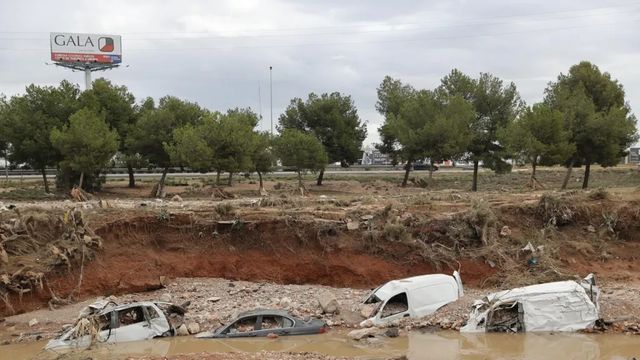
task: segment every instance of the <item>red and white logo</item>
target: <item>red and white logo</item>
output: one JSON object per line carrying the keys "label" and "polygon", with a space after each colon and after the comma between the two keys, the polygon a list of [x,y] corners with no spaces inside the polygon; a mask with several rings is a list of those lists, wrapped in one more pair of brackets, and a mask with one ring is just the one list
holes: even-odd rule
{"label": "red and white logo", "polygon": [[113,38],[107,37],[100,37],[98,40],[98,46],[100,51],[103,52],[113,52],[115,48],[114,42]]}

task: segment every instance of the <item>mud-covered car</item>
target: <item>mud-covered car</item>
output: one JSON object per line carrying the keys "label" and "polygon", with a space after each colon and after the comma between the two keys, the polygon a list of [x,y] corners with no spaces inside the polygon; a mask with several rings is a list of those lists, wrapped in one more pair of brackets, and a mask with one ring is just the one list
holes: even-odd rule
{"label": "mud-covered car", "polygon": [[285,311],[279,310],[260,309],[242,313],[235,319],[228,324],[219,328],[212,332],[204,332],[195,336],[199,338],[224,338],[247,337],[263,337],[273,334],[280,336],[291,335],[301,335],[320,334],[326,332],[327,328],[325,322],[320,320],[314,319],[305,321],[292,315]]}
{"label": "mud-covered car", "polygon": [[106,301],[98,301],[83,310],[75,324],[71,328],[64,330],[60,336],[49,341],[45,348],[47,350],[52,350],[78,348],[86,348],[95,342],[100,343],[113,343],[146,340],[158,337],[175,336],[177,327],[182,324],[186,305],[180,306],[163,302],[138,302],[119,305]]}
{"label": "mud-covered car", "polygon": [[593,327],[599,318],[599,301],[600,293],[593,274],[589,275],[580,281],[564,281],[545,283],[517,288],[494,293],[474,302],[466,325],[461,328],[461,332],[500,332],[577,331]]}

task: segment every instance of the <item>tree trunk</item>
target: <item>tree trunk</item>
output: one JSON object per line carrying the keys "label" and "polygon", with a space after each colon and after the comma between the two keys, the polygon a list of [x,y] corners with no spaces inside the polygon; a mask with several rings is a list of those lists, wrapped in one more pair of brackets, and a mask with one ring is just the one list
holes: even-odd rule
{"label": "tree trunk", "polygon": [[531,158],[532,169],[530,179],[528,185],[531,189],[532,190],[542,189],[545,187],[537,180],[536,176],[537,162],[537,156],[535,156]]}
{"label": "tree trunk", "polygon": [[164,193],[164,186],[166,178],[168,171],[168,167],[165,167],[163,170],[160,180],[158,184],[158,187],[156,191],[155,197],[157,198],[161,198],[163,193]]}
{"label": "tree trunk", "polygon": [[129,182],[128,187],[131,188],[135,188],[135,181],[134,170],[131,164],[127,164],[127,168],[128,172]]}
{"label": "tree trunk", "polygon": [[231,172],[229,172],[228,181],[228,186],[231,187],[232,185],[232,177],[233,173]]}
{"label": "tree trunk", "polygon": [[298,187],[301,194],[303,197],[305,194],[305,188],[301,173],[301,171],[298,171]]}
{"label": "tree trunk", "polygon": [[261,175],[261,171],[257,171],[257,172],[259,179],[259,192],[261,196],[266,196],[267,194],[267,193],[264,187],[262,173]]}
{"label": "tree trunk", "polygon": [[479,162],[478,160],[474,160],[473,176],[472,181],[472,187],[471,191],[476,192],[477,192],[477,182],[478,176]]}
{"label": "tree trunk", "polygon": [[533,186],[535,179],[536,181],[536,174],[537,160],[535,157],[532,161],[532,170],[531,177],[530,181]]}
{"label": "tree trunk", "polygon": [[409,174],[411,170],[411,165],[412,161],[408,160],[405,166],[405,173],[402,184],[401,185],[402,187],[406,187],[408,180]]}
{"label": "tree trunk", "polygon": [[587,161],[585,165],[585,170],[583,182],[582,187],[582,189],[587,189],[588,187],[590,172],[590,161]]}
{"label": "tree trunk", "polygon": [[324,173],[324,169],[321,169],[319,175],[317,179],[317,186],[321,186],[322,184]]}
{"label": "tree trunk", "polygon": [[576,160],[572,159],[569,164],[566,174],[561,187],[561,190],[565,190],[567,186],[570,179],[574,163],[574,161]]}
{"label": "tree trunk", "polygon": [[[50,191],[48,184],[46,172],[44,165],[41,169],[41,173],[42,175],[44,188],[46,193],[49,193]],[[5,165],[8,169],[8,166],[6,166],[6,162],[5,161]],[[7,180],[8,178],[8,172],[7,174]]]}
{"label": "tree trunk", "polygon": [[263,180],[262,175],[260,171],[257,171],[257,173],[259,177],[259,187],[261,190],[264,189]]}
{"label": "tree trunk", "polygon": [[431,180],[433,176],[433,168],[434,164],[432,159],[430,159],[429,177],[430,181]]}
{"label": "tree trunk", "polygon": [[7,158],[8,154],[7,150],[5,150],[3,155],[5,168],[5,179],[7,183],[9,180],[9,163]]}
{"label": "tree trunk", "polygon": [[220,185],[220,181],[221,171],[219,170],[217,170],[216,179],[216,186],[219,186]]}
{"label": "tree trunk", "polygon": [[78,188],[82,190],[82,188],[84,180],[84,172],[81,172],[79,182]]}

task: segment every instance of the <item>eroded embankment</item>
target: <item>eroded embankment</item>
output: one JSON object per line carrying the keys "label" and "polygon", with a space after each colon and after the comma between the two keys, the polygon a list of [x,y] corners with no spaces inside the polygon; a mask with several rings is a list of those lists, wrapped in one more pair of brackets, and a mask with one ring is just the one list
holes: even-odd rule
{"label": "eroded embankment", "polygon": [[[328,222],[281,220],[270,220],[241,223],[195,220],[188,215],[176,214],[166,219],[155,216],[133,218],[110,223],[94,231],[102,238],[103,247],[94,260],[83,264],[82,285],[76,297],[118,294],[156,289],[162,286],[162,277],[219,277],[238,280],[266,281],[288,284],[317,284],[333,286],[362,288],[375,286],[390,279],[437,271],[432,264],[423,261],[416,255],[412,246],[399,242],[389,242],[370,251],[365,248],[358,232],[354,234],[341,230],[339,225]],[[77,286],[80,274],[79,267],[75,266],[71,271],[61,268],[48,276],[48,285],[60,296],[66,295]],[[10,297],[17,313],[45,305],[50,298],[49,292],[37,290],[21,298]],[[480,279],[479,271],[472,271],[465,280],[471,282]],[[489,266],[469,264],[470,270]]]}
{"label": "eroded embankment", "polygon": [[[59,265],[45,276],[49,286],[59,297],[67,297],[77,286],[81,275],[82,283],[74,297],[77,301],[88,296],[119,294],[157,289],[162,286],[162,277],[219,277],[236,280],[263,281],[285,284],[317,284],[341,287],[366,288],[376,286],[388,280],[412,275],[461,269],[464,286],[477,287],[488,286],[507,287],[568,278],[594,271],[599,277],[631,282],[640,281],[640,212],[638,203],[620,201],[607,195],[568,194],[544,195],[535,202],[524,204],[504,204],[479,201],[456,205],[457,212],[444,213],[433,200],[390,204],[383,207],[369,208],[347,205],[340,220],[316,218],[290,209],[275,212],[265,208],[239,209],[237,214],[226,218],[255,219],[247,222],[227,220],[215,214],[160,211],[144,216],[121,216],[120,220],[107,223],[94,230],[101,239],[102,247],[81,266],[73,259],[73,266]],[[9,298],[15,311],[20,312],[42,307],[52,298],[46,286],[24,294],[21,299],[14,293]],[[530,242],[535,249],[534,253],[521,251]],[[348,230],[348,224],[356,222],[357,230]],[[9,314],[3,304],[0,313]]]}

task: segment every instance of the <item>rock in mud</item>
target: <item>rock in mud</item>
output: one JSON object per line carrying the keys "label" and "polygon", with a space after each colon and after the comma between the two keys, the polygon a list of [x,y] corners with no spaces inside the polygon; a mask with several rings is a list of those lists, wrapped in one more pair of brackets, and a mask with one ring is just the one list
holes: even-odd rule
{"label": "rock in mud", "polygon": [[503,226],[501,230],[499,235],[502,237],[507,237],[511,235],[511,230],[507,225]]}
{"label": "rock in mud", "polygon": [[360,307],[360,315],[365,319],[367,319],[371,317],[376,306],[375,304],[361,304]]}
{"label": "rock in mud", "polygon": [[183,324],[177,328],[176,331],[177,336],[187,336],[189,335],[189,331],[186,325],[184,324]]}
{"label": "rock in mud", "polygon": [[369,328],[366,328],[354,330],[348,333],[347,336],[352,339],[355,340],[360,340],[366,338],[373,337],[377,336],[381,334],[381,330],[377,328],[373,327]]}
{"label": "rock in mud", "polygon": [[189,334],[196,334],[200,332],[200,327],[198,323],[196,322],[192,322],[187,325],[187,329]]}
{"label": "rock in mud", "polygon": [[174,195],[171,199],[171,201],[176,202],[183,202],[182,196],[181,198],[179,195]]}
{"label": "rock in mud", "polygon": [[165,293],[161,295],[159,300],[162,302],[170,302],[172,301],[172,297],[170,293]]}
{"label": "rock in mud", "polygon": [[280,306],[284,308],[291,306],[292,302],[292,300],[291,299],[287,297],[284,297],[279,300],[279,302]]}
{"label": "rock in mud", "polygon": [[318,296],[318,302],[321,309],[323,313],[328,314],[339,314],[339,304],[334,294],[328,291],[325,291]]}
{"label": "rock in mud", "polygon": [[359,223],[355,221],[348,221],[347,224],[347,229],[351,231],[356,230],[358,230],[359,226]]}
{"label": "rock in mud", "polygon": [[385,331],[384,336],[392,338],[398,337],[399,335],[399,328],[397,327],[391,327],[393,328],[389,328]]}
{"label": "rock in mud", "polygon": [[212,302],[212,303],[220,301],[222,299],[219,297],[211,297],[207,299],[207,302]]}
{"label": "rock in mud", "polygon": [[32,319],[28,322],[28,324],[31,328],[32,327],[38,324],[39,323],[37,319],[35,318],[34,318]]}

